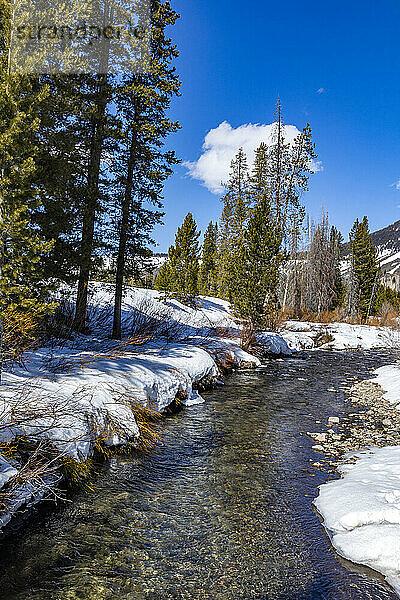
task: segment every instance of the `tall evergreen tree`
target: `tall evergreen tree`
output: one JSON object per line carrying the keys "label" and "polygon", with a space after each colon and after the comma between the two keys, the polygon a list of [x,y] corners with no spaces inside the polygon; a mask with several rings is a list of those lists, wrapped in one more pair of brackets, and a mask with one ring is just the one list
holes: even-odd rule
{"label": "tall evergreen tree", "polygon": [[374,303],[376,294],[378,289],[380,270],[375,248],[372,243],[368,224],[368,220],[365,215],[361,222],[356,220],[350,233],[351,259],[351,270],[348,297],[348,312],[353,315],[355,311],[359,313],[363,322],[365,322],[374,309]]}
{"label": "tall evergreen tree", "polygon": [[153,2],[151,55],[152,59],[152,70],[147,74],[125,75],[115,97],[115,102],[122,127],[120,133],[122,139],[118,145],[118,153],[113,163],[115,196],[120,207],[120,214],[117,218],[118,245],[116,267],[116,283],[113,326],[113,337],[119,340],[121,336],[121,308],[124,277],[134,274],[139,256],[148,255],[148,244],[152,242],[150,234],[154,224],[159,223],[163,213],[160,213],[163,184],[166,178],[172,173],[171,166],[178,162],[174,152],[163,149],[162,144],[166,136],[180,128],[179,123],[170,120],[166,114],[172,97],[179,95],[180,82],[172,62],[179,55],[177,50],[165,33],[166,27],[174,24],[178,16],[172,9],[169,3]]}
{"label": "tall evergreen tree", "polygon": [[199,287],[200,293],[204,295],[215,296],[218,292],[218,265],[217,242],[218,228],[217,223],[210,222],[205,232],[202,251],[202,258],[199,275]]}
{"label": "tall evergreen tree", "polygon": [[308,123],[290,145],[286,139],[286,134],[280,101],[278,101],[272,144],[269,148],[269,156],[268,165],[271,205],[272,211],[275,215],[282,233],[282,239],[291,259],[288,268],[285,290],[283,297],[283,309],[288,303],[294,310],[300,310],[302,299],[302,275],[297,258],[300,241],[303,231],[303,224],[305,216],[305,210],[301,202],[301,196],[308,188],[309,175],[314,172],[315,146],[312,140],[312,131]]}
{"label": "tall evergreen tree", "polygon": [[48,97],[48,89],[40,85],[38,76],[17,75],[10,73],[9,56],[10,24],[10,3],[6,0],[0,0],[0,17],[1,21],[0,38],[0,378],[3,359],[4,334],[7,336],[8,322],[5,315],[13,314],[18,324],[18,314],[28,313],[32,322],[37,322],[44,314],[52,309],[53,305],[47,302],[49,287],[40,261],[51,249],[53,242],[43,239],[33,217],[34,211],[44,210],[38,184],[38,151],[41,120],[39,116],[40,110]]}
{"label": "tall evergreen tree", "polygon": [[46,242],[42,237],[32,217],[35,210],[42,209],[41,197],[37,185],[37,165],[40,119],[39,112],[48,95],[48,89],[39,85],[37,76],[11,75],[8,62],[8,50],[10,30],[10,4],[5,0],[1,0],[0,11],[2,18],[0,68],[0,254],[0,310],[4,310],[5,306],[12,304],[18,307],[29,306],[42,302],[48,290],[40,263],[41,257],[50,251],[53,242]]}
{"label": "tall evergreen tree", "polygon": [[332,226],[331,228],[330,235],[329,252],[331,257],[332,265],[333,293],[332,298],[331,309],[334,309],[338,307],[342,307],[345,299],[345,286],[341,270],[342,251],[343,243],[343,237],[340,231],[336,227]]}
{"label": "tall evergreen tree", "polygon": [[308,189],[308,177],[314,172],[315,146],[312,140],[312,131],[308,123],[290,145],[286,139],[286,133],[279,99],[277,103],[276,120],[272,136],[272,143],[268,148],[268,174],[270,193],[271,208],[279,224],[285,241],[289,244],[293,236],[298,236],[299,229],[305,217],[305,211],[300,202],[302,193]]}
{"label": "tall evergreen tree", "polygon": [[243,243],[240,249],[238,260],[239,275],[233,293],[233,305],[239,316],[246,320],[248,326],[247,331],[251,340],[253,331],[266,325],[267,319],[271,311],[275,309],[279,267],[282,257],[280,252],[281,242],[280,232],[271,217],[271,209],[267,198],[265,195],[257,204],[250,218]]}
{"label": "tall evergreen tree", "polygon": [[92,101],[92,108],[90,122],[90,145],[87,166],[87,174],[85,190],[83,201],[83,211],[78,284],[74,325],[78,331],[84,331],[85,327],[88,296],[88,286],[92,264],[96,219],[100,206],[100,186],[101,166],[107,122],[107,106],[110,100],[111,92],[107,74],[102,73],[93,78],[95,90],[91,97]]}
{"label": "tall evergreen tree", "polygon": [[[79,271],[74,323],[75,329],[79,331],[85,330],[89,280],[93,263],[93,253],[95,248],[96,234],[96,228],[104,197],[103,175],[107,172],[108,162],[106,158],[109,149],[108,141],[116,121],[115,108],[112,102],[113,98],[113,92],[118,84],[118,77],[107,74],[110,56],[110,41],[105,39],[105,43],[99,46],[99,57],[95,59],[99,70],[95,75],[85,75],[82,79],[82,121],[86,122],[86,133],[83,137],[87,146],[87,157],[85,165],[86,175],[83,203],[80,244]],[[112,22],[114,5],[106,2],[102,8],[103,17],[106,24]]]}
{"label": "tall evergreen tree", "polygon": [[179,298],[185,301],[191,301],[199,292],[198,284],[199,262],[198,258],[199,252],[199,246],[198,241],[200,233],[197,229],[196,223],[191,213],[188,213],[181,227],[178,228],[175,238],[175,245],[170,247],[168,254],[168,259],[161,269],[155,281],[155,285],[156,289],[165,290],[167,282],[171,282],[169,291],[175,294]]}
{"label": "tall evergreen tree", "polygon": [[220,294],[231,301],[233,297],[233,293],[237,283],[235,278],[238,272],[238,264],[240,252],[243,241],[249,215],[250,206],[249,201],[249,172],[247,158],[241,147],[231,163],[229,179],[226,185],[226,193],[222,199],[223,207],[219,228],[218,245],[220,280]]}
{"label": "tall evergreen tree", "polygon": [[243,237],[243,241],[239,248],[239,254],[236,266],[235,280],[236,284],[233,290],[232,297],[234,306],[239,315],[246,320],[251,333],[256,327],[265,326],[267,317],[276,308],[279,277],[279,267],[283,259],[283,255],[281,251],[282,237],[281,229],[271,208],[268,168],[269,155],[267,145],[262,143],[256,151],[254,164],[248,187],[248,196],[251,207],[249,219]]}
{"label": "tall evergreen tree", "polygon": [[266,196],[269,209],[269,226],[274,225],[276,234],[281,240],[281,244],[287,249],[291,259],[290,278],[288,276],[283,301],[285,307],[288,294],[291,298],[291,303],[299,307],[301,300],[300,288],[301,284],[297,258],[305,213],[300,201],[302,193],[308,189],[308,179],[314,168],[313,161],[316,157],[312,133],[308,123],[291,144],[287,140],[287,133],[283,122],[281,105],[278,100],[277,117],[270,146],[262,143],[256,154],[255,169],[250,183],[246,158],[241,148],[232,163],[230,175],[225,194],[222,200],[224,205],[220,221],[218,245],[219,257],[220,295],[232,301],[240,279],[239,258],[244,239],[243,233],[246,229],[251,212],[262,197]]}
{"label": "tall evergreen tree", "polygon": [[47,97],[40,107],[38,115],[40,122],[37,147],[35,182],[41,201],[40,207],[34,212],[32,217],[45,241],[53,241],[53,246],[50,252],[42,257],[41,262],[43,269],[49,277],[72,284],[77,280],[80,261],[80,237],[83,212],[83,200],[86,190],[87,162],[89,142],[88,89],[85,77],[76,75],[57,74],[57,75],[40,75],[40,85],[45,87],[48,91]]}

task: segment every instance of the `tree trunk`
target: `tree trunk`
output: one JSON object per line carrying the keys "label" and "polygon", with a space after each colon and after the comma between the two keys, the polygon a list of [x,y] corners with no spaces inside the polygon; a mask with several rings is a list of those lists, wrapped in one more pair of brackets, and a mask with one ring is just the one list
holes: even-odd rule
{"label": "tree trunk", "polygon": [[[85,199],[81,241],[81,258],[74,323],[74,328],[78,331],[85,331],[88,293],[88,286],[91,268],[96,214],[98,207],[100,167],[105,131],[106,109],[108,101],[108,86],[107,75],[110,52],[110,39],[101,48],[98,67],[98,81],[95,102],[95,111],[92,122],[92,136],[88,169],[87,186],[87,191]],[[114,0],[110,4],[108,0],[104,0],[103,15],[103,23],[104,27],[113,22],[114,10]]]}
{"label": "tree trunk", "polygon": [[99,77],[96,104],[96,113],[93,119],[92,128],[92,138],[88,168],[87,189],[85,200],[83,219],[81,242],[81,257],[77,296],[74,323],[74,328],[81,332],[85,330],[88,292],[88,286],[91,268],[91,263],[93,247],[96,212],[98,207],[99,189],[100,164],[104,138],[105,122],[105,113],[108,100],[107,81],[107,75],[102,73]]}
{"label": "tree trunk", "polygon": [[123,285],[125,265],[125,256],[127,243],[129,219],[132,196],[133,182],[133,174],[136,151],[136,138],[135,129],[132,127],[132,135],[127,167],[126,183],[122,203],[122,209],[121,224],[116,271],[116,281],[115,294],[112,339],[121,340],[121,310],[123,290]]}
{"label": "tree trunk", "polygon": [[288,266],[286,280],[284,293],[282,309],[283,313],[286,309],[287,297],[288,293],[289,283],[289,278],[290,274],[289,270],[290,268],[288,264]]}
{"label": "tree trunk", "polygon": [[282,133],[281,108],[280,99],[278,99],[277,109],[278,113],[278,128],[277,151],[277,157],[276,174],[277,178],[276,183],[276,207],[277,211],[278,225],[282,228],[281,202],[281,157]]}

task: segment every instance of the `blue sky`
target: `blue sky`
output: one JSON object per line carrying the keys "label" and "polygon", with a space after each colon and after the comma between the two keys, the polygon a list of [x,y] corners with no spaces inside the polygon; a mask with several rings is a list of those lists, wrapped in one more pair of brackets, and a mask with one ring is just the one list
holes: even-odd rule
{"label": "blue sky", "polygon": [[[309,120],[323,169],[312,177],[309,191],[302,200],[313,217],[319,217],[322,204],[328,212],[331,220],[346,236],[355,218],[368,214],[372,231],[400,219],[400,192],[393,184],[400,180],[400,115],[399,42],[400,3],[393,1],[378,2],[374,1],[288,1],[284,3],[254,0],[245,4],[234,0],[170,0],[181,17],[170,31],[181,53],[176,65],[182,80],[182,97],[173,102],[171,116],[181,122],[182,130],[171,137],[168,143],[183,161],[196,161],[201,155],[203,141],[208,132],[226,121],[235,129],[246,124],[271,124],[278,94],[283,105],[285,122],[300,129]],[[188,211],[192,212],[203,232],[210,220],[217,219],[221,210],[220,195],[212,193],[201,182],[190,177],[187,167],[180,165],[165,186],[165,225],[156,229],[157,251],[165,251],[173,240],[174,233]]]}

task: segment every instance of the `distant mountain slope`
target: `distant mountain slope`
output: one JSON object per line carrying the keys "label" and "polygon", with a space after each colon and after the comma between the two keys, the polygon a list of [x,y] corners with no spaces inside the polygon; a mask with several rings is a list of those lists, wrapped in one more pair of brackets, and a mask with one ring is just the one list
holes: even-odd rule
{"label": "distant mountain slope", "polygon": [[379,256],[383,256],[385,254],[392,254],[395,252],[400,252],[400,220],[382,229],[372,233],[371,237],[373,244],[377,247]]}
{"label": "distant mountain slope", "polygon": [[[372,233],[371,236],[372,241],[377,250],[379,260],[384,276],[384,283],[389,286],[397,290],[400,290],[400,219],[386,227]],[[349,254],[349,244],[344,244],[344,258]]]}

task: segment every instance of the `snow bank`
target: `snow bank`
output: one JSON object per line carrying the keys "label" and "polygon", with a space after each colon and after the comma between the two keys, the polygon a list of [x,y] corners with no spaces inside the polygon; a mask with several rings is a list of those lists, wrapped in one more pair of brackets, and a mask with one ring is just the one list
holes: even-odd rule
{"label": "snow bank", "polygon": [[393,365],[389,365],[379,368],[374,371],[375,377],[371,381],[379,385],[384,391],[383,397],[391,403],[400,406],[400,365],[395,364]]}
{"label": "snow bank", "polygon": [[[137,440],[140,434],[134,414],[133,403],[163,411],[179,396],[186,406],[202,403],[203,399],[193,385],[205,378],[218,378],[220,373],[217,362],[227,358],[233,366],[250,365],[259,366],[260,360],[239,348],[240,332],[226,302],[215,298],[203,297],[196,308],[185,306],[176,300],[166,299],[157,291],[128,288],[122,308],[122,317],[125,333],[133,338],[143,330],[143,323],[152,323],[142,341],[119,346],[109,339],[112,320],[112,287],[96,283],[91,286],[89,308],[91,335],[76,335],[62,346],[41,348],[31,355],[23,367],[4,373],[0,391],[0,442],[7,443],[18,437],[27,436],[36,443],[46,440],[63,456],[82,461],[91,456],[98,440],[110,446],[120,445]],[[40,500],[49,488],[40,481],[31,480],[18,485],[11,501],[9,513],[0,518],[0,527],[9,520],[11,514],[23,505]],[[23,465],[11,464],[0,454],[0,489],[16,480]],[[291,355],[291,351],[284,340],[276,334],[263,333],[262,341],[271,353]]]}
{"label": "snow bank", "polygon": [[[144,313],[161,321],[171,320],[187,326],[189,331],[196,328],[211,327],[226,327],[238,328],[230,309],[229,302],[214,297],[198,297],[196,308],[185,305],[173,298],[168,298],[161,292],[155,290],[127,287],[125,291],[122,306],[122,323],[128,324],[133,313]],[[104,328],[107,324],[111,330],[112,320],[112,309],[114,297],[114,289],[112,285],[92,282],[90,286],[90,299],[91,307],[89,311],[93,316],[95,322],[96,312],[109,311],[108,322],[103,319],[101,324],[99,334],[104,335]]]}
{"label": "snow bank", "polygon": [[11,478],[18,474],[18,470],[13,466],[0,454],[0,488],[6,484]]}
{"label": "snow bank", "polygon": [[332,544],[340,555],[353,562],[363,564],[383,574],[389,583],[400,595],[400,446],[365,451],[356,455],[361,457],[356,463],[347,462],[339,468],[343,478],[320,486],[318,498],[313,502],[324,520],[324,524],[330,533]]}
{"label": "snow bank", "polygon": [[[350,454],[339,470],[342,475],[341,479],[320,486],[318,498],[313,502],[324,520],[324,524],[331,535],[332,544],[340,555],[356,563],[363,564],[381,572],[400,596],[400,445],[376,449],[372,449]],[[379,385],[384,391],[383,398],[400,408],[400,365],[394,364],[381,367],[375,370],[371,381]]]}
{"label": "snow bank", "polygon": [[[328,333],[334,338],[331,347],[338,349],[343,349],[358,348],[362,349],[383,348],[392,348],[400,346],[400,332],[386,327],[377,327],[366,325],[354,325],[343,323],[335,323],[329,326]],[[326,346],[330,346],[329,342]]]}
{"label": "snow bank", "polygon": [[[400,347],[400,332],[386,327],[378,327],[366,325],[355,325],[344,323],[336,323],[326,324],[307,322],[288,321],[280,334],[286,341],[291,348],[298,350],[307,349],[311,349],[317,346],[325,349],[344,350],[357,348],[367,350],[374,348],[396,348]],[[329,337],[329,341],[323,341],[325,336]]]}
{"label": "snow bank", "polygon": [[276,334],[267,332],[263,332],[257,336],[257,342],[262,346],[266,354],[273,354],[278,355],[289,356],[293,354],[295,348],[290,348],[287,340],[281,335]]}
{"label": "snow bank", "polygon": [[[207,376],[217,376],[219,372],[213,357],[203,349],[189,345],[170,344],[167,348],[146,348],[144,354],[138,354],[126,352],[121,356],[103,358],[88,352],[68,353],[65,349],[57,355],[53,355],[53,359],[66,358],[77,366],[66,374],[58,375],[42,374],[39,378],[40,364],[30,364],[30,379],[24,371],[6,375],[0,391],[3,404],[1,412],[6,420],[12,409],[12,399],[20,392],[31,410],[36,410],[39,416],[18,427],[0,429],[0,440],[7,442],[15,437],[23,435],[46,437],[63,453],[77,459],[87,458],[92,452],[97,432],[110,430],[110,434],[105,441],[110,445],[122,444],[139,435],[135,419],[126,396],[127,392],[136,401],[146,406],[151,406],[160,411],[164,410],[180,392],[190,400],[197,395],[192,390],[193,383]],[[46,355],[46,348],[40,352],[42,360]],[[87,366],[80,367],[81,360],[87,361]],[[119,426],[112,427],[113,422]]]}
{"label": "snow bank", "polygon": [[8,512],[0,514],[0,532],[11,520],[16,513],[22,508],[25,510],[33,506],[49,495],[49,492],[57,486],[61,479],[59,475],[53,473],[53,474],[46,476],[33,478],[28,482],[26,482],[18,486],[8,504]]}
{"label": "snow bank", "polygon": [[310,332],[283,330],[280,333],[282,337],[287,344],[290,349],[299,351],[302,350],[308,350],[316,348],[315,342],[315,338],[316,336],[315,332]]}

